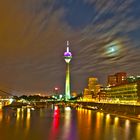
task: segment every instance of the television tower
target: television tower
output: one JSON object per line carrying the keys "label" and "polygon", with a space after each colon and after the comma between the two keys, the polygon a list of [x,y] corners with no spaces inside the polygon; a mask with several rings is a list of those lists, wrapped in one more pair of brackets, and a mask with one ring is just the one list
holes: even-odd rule
{"label": "television tower", "polygon": [[65,53],[64,51],[64,57],[66,64],[66,75],[65,88],[65,99],[66,101],[70,99],[71,98],[70,93],[70,70],[69,65],[72,58],[72,54],[69,50],[69,41],[67,41],[67,48]]}

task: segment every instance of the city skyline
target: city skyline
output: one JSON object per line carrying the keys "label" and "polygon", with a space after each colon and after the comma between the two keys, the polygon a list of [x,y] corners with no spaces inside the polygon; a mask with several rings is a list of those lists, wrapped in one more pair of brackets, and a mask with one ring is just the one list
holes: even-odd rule
{"label": "city skyline", "polygon": [[62,57],[66,40],[70,40],[71,44],[71,49],[74,57],[72,62],[71,75],[72,91],[82,91],[87,84],[87,79],[93,76],[99,78],[99,83],[104,84],[107,82],[107,75],[123,71],[128,73],[128,75],[140,75],[139,71],[140,69],[140,43],[139,39],[140,33],[140,14],[139,16],[140,2],[137,0],[117,0],[119,1],[107,0],[98,1],[92,0],[69,0],[71,1],[57,0],[50,1],[44,0],[30,0],[27,2],[20,0],[15,2],[14,4],[10,1],[6,0],[2,0],[0,7],[0,15],[1,19],[0,30],[0,44],[1,48],[0,55],[0,63],[1,67],[0,72],[0,88],[9,90],[13,93],[18,94],[26,92],[52,91],[56,85],[64,92],[65,87],[65,63]]}

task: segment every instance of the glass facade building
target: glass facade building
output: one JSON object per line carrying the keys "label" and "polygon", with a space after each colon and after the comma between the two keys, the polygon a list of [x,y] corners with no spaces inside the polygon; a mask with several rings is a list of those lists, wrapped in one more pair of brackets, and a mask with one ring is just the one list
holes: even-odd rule
{"label": "glass facade building", "polygon": [[123,84],[115,86],[109,87],[106,91],[106,98],[110,100],[129,101],[131,100],[138,101],[140,100],[140,81],[138,81],[136,82]]}

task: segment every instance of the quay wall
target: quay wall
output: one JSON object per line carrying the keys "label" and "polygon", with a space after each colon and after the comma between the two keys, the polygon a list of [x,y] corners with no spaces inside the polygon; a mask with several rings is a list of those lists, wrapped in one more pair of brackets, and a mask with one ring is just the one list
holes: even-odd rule
{"label": "quay wall", "polygon": [[106,111],[107,112],[120,113],[126,115],[124,114],[128,115],[126,114],[131,115],[140,115],[140,106],[136,105],[131,105],[121,104],[117,104],[103,103],[88,102],[77,102],[77,104],[87,107],[85,106],[92,106],[96,107],[95,106],[100,110]]}

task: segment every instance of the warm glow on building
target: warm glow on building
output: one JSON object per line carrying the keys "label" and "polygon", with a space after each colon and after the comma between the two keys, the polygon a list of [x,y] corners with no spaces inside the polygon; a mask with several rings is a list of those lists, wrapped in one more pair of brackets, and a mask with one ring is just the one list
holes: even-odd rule
{"label": "warm glow on building", "polygon": [[90,101],[91,100],[94,98],[95,99],[100,91],[101,87],[98,83],[98,79],[94,77],[90,77],[88,80],[88,88],[85,88],[84,91],[84,95],[83,96],[84,100]]}
{"label": "warm glow on building", "polygon": [[109,75],[108,78],[108,86],[112,86],[119,85],[125,83],[127,78],[126,79],[127,74],[124,72],[119,72],[113,75]]}
{"label": "warm glow on building", "polygon": [[140,82],[137,82],[133,83],[129,83],[116,86],[108,88],[108,90],[106,90],[106,97],[109,99],[122,101],[121,100],[131,101],[129,100],[139,101],[140,99]]}

